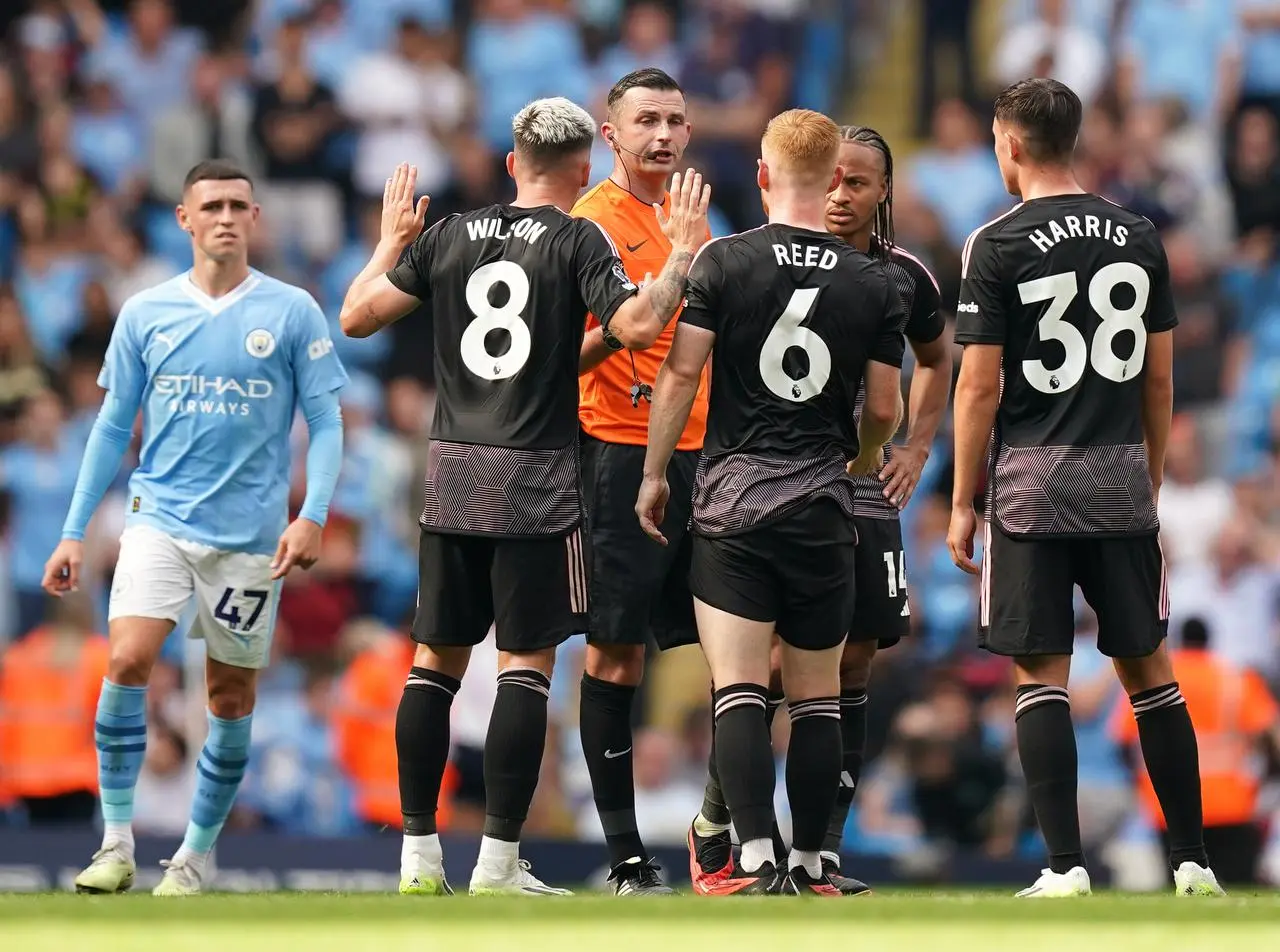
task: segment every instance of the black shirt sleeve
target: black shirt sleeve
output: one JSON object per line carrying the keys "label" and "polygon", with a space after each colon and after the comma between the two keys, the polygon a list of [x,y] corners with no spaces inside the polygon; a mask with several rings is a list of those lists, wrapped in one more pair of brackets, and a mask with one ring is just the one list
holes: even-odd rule
{"label": "black shirt sleeve", "polygon": [[914,280],[914,291],[912,304],[904,330],[907,338],[918,343],[928,343],[937,339],[945,328],[945,320],[939,312],[941,299],[938,285],[933,276],[923,264],[912,259],[900,259],[899,263]]}
{"label": "black shirt sleeve", "polygon": [[724,286],[724,273],[714,245],[708,244],[700,250],[691,266],[687,281],[686,294],[680,318],[682,322],[715,332],[718,328],[722,290]]}
{"label": "black shirt sleeve", "polygon": [[1151,294],[1147,318],[1148,333],[1171,331],[1178,324],[1178,320],[1171,282],[1169,266],[1165,250],[1158,237],[1153,234],[1151,238],[1156,248],[1157,265],[1151,277],[1152,281]]}
{"label": "black shirt sleeve", "polygon": [[906,308],[893,284],[881,268],[871,273],[873,283],[866,300],[878,302],[879,315],[875,328],[875,336],[868,353],[868,360],[901,368],[906,347],[903,328],[907,320]]}
{"label": "black shirt sleeve", "polygon": [[963,258],[961,287],[956,316],[955,342],[959,343],[1004,344],[1006,339],[1007,316],[1001,287],[998,248],[989,235],[980,231],[970,236],[968,253]]}
{"label": "black shirt sleeve", "polygon": [[394,287],[422,301],[429,299],[431,292],[431,267],[439,237],[447,223],[458,216],[452,215],[441,220],[426,230],[405,249],[395,267],[387,273],[388,279]]}
{"label": "black shirt sleeve", "polygon": [[573,260],[571,264],[579,283],[579,292],[588,310],[601,324],[606,326],[620,305],[638,292],[637,286],[628,276],[611,240],[597,223],[585,218],[576,220],[576,235],[572,247]]}

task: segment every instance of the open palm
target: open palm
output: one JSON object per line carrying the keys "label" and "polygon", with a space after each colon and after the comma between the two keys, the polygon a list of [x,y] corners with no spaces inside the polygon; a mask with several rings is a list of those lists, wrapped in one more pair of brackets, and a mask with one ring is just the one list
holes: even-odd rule
{"label": "open palm", "polygon": [[381,225],[381,239],[402,249],[421,233],[430,201],[429,196],[423,196],[415,204],[414,195],[418,168],[407,163],[400,163],[385,184]]}

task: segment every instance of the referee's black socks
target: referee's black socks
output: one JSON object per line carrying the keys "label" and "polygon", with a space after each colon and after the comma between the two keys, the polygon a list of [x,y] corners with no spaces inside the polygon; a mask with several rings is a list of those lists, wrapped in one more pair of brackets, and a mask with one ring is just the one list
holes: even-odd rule
{"label": "referee's black socks", "polygon": [[1049,867],[1053,872],[1061,874],[1084,864],[1078,813],[1078,757],[1067,688],[1037,684],[1024,684],[1017,688],[1015,711],[1017,745],[1030,800],[1049,853]]}
{"label": "referee's black socks", "polygon": [[604,832],[612,868],[634,857],[647,858],[636,820],[633,755],[632,707],[637,690],[636,686],[616,684],[584,673],[581,681],[579,722],[583,751],[590,777],[594,799]]}
{"label": "referee's black socks", "polygon": [[1185,861],[1195,862],[1204,868],[1208,865],[1203,839],[1203,817],[1197,740],[1185,701],[1177,681],[1130,695],[1145,764],[1166,821],[1170,847],[1170,861],[1175,870]]}

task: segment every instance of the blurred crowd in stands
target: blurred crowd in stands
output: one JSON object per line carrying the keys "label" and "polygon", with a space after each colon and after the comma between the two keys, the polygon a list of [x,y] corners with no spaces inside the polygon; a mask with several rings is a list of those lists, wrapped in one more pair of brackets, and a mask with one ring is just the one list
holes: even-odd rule
{"label": "blurred crowd in stands", "polygon": [[[395,162],[413,161],[432,200],[428,220],[512,195],[503,167],[512,113],[535,96],[569,95],[601,118],[606,88],[629,69],[658,64],[685,85],[694,132],[688,159],[712,181],[716,235],[754,226],[763,219],[753,180],[759,133],[770,114],[800,104],[858,123],[872,76],[894,69],[911,82],[873,114],[919,116],[895,146],[897,239],[936,271],[947,307],[957,299],[960,248],[971,230],[1012,206],[991,153],[989,101],[1000,85],[1035,73],[1065,80],[1088,104],[1078,152],[1082,185],[1148,216],[1162,232],[1177,297],[1175,424],[1160,506],[1183,694],[1196,681],[1208,826],[1251,828],[1265,868],[1280,881],[1280,837],[1266,850],[1266,817],[1280,817],[1280,716],[1272,699],[1280,682],[1280,2],[1272,0],[733,0],[37,0],[5,6],[0,66],[0,825],[87,822],[95,818],[92,714],[105,663],[105,603],[125,502],[126,469],[91,529],[82,592],[53,604],[39,590],[43,563],[58,541],[84,443],[102,397],[95,380],[117,311],[128,295],[190,267],[190,243],[172,216],[186,169],[207,156],[230,156],[251,169],[263,210],[253,265],[311,290],[328,315],[353,381],[342,397],[347,453],[319,565],[286,581],[272,667],[261,683],[252,764],[232,825],[321,835],[399,829],[393,723],[411,647],[403,631],[415,605],[417,516],[432,400],[430,321],[410,317],[370,340],[344,340],[335,322],[344,291],[376,241],[382,183]],[[1012,694],[1007,663],[975,649],[977,586],[951,565],[943,542],[949,514],[950,433],[945,425],[905,519],[914,637],[876,660],[867,769],[845,836],[848,849],[893,855],[923,876],[939,872],[954,849],[1037,856],[1012,745]],[[1091,615],[1082,604],[1073,674],[1086,848],[1103,852],[1122,882],[1148,882],[1159,825],[1146,811],[1122,692],[1091,643]],[[696,647],[652,657],[634,754],[640,824],[648,841],[679,844],[698,803],[710,733],[706,671]],[[136,816],[140,829],[180,834],[191,792],[187,653],[180,625],[150,690],[151,732]],[[602,839],[575,731],[581,644],[563,648],[553,689],[551,737],[530,834]],[[477,829],[484,810],[480,752],[494,685],[472,677],[453,708],[455,745],[442,817],[452,829]],[[913,62],[885,62],[905,32]],[[608,175],[612,154],[600,144],[592,177]],[[777,750],[785,750],[786,718],[777,719]]]}

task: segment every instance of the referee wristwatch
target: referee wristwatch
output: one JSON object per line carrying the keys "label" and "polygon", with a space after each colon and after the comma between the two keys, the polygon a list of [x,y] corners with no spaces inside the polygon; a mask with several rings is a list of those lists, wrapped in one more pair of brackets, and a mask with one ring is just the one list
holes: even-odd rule
{"label": "referee wristwatch", "polygon": [[615,352],[619,351],[625,348],[624,343],[613,334],[609,327],[607,322],[601,322],[601,328],[603,341],[610,351]]}

